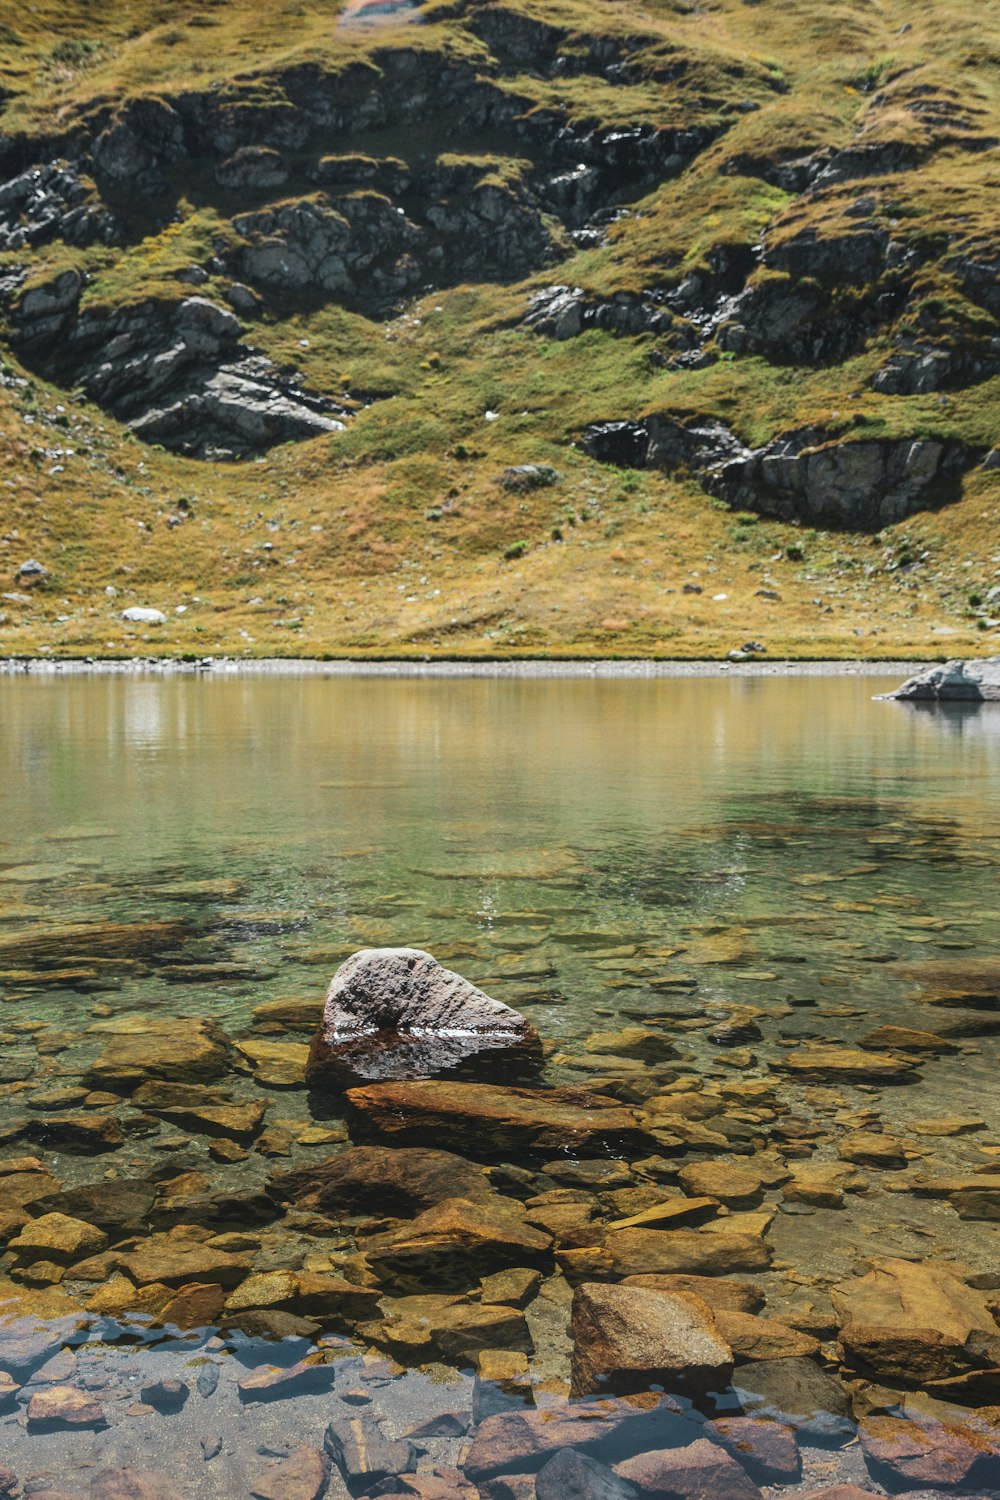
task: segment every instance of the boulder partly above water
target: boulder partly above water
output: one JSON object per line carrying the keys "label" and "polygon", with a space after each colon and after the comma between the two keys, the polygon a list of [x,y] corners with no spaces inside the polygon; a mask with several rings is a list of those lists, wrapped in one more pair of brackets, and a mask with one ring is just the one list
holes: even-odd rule
{"label": "boulder partly above water", "polygon": [[536,1070],[541,1057],[538,1033],[522,1015],[484,993],[458,974],[441,966],[429,953],[413,948],[360,949],[340,966],[327,992],[322,1021],[312,1043],[306,1074],[308,1086],[318,1089],[342,1089],[369,1082],[425,1078],[445,1074],[472,1077],[488,1072],[490,1078],[523,1076]]}
{"label": "boulder partly above water", "polygon": [[911,677],[891,693],[882,696],[888,699],[907,701],[973,702],[1000,701],[1000,656],[974,661],[956,659],[927,668]]}

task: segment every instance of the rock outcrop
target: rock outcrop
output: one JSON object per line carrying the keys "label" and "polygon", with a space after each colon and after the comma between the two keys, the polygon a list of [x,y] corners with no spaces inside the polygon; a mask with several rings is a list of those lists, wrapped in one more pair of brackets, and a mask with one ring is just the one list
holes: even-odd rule
{"label": "rock outcrop", "polygon": [[12,309],[17,349],[59,379],[83,386],[89,396],[127,423],[139,436],[200,458],[231,459],[261,451],[281,441],[343,431],[348,413],[342,404],[306,390],[295,371],[283,370],[242,343],[243,328],[233,311],[199,294],[117,307],[80,305],[85,283],[78,272],[63,272],[50,282],[32,286],[20,294]]}
{"label": "rock outcrop", "polygon": [[706,488],[735,508],[828,527],[876,531],[919,510],[937,507],[956,498],[959,478],[978,455],[955,442],[881,439],[832,434],[813,428],[786,433],[758,449],[747,448],[723,423],[693,420],[685,424],[663,414],[645,418],[598,424],[586,430],[580,442],[584,450],[600,460],[622,467],[690,471]]}
{"label": "rock outcrop", "polygon": [[328,988],[322,1021],[311,1046],[306,1079],[316,1089],[346,1088],[365,1081],[420,1078],[448,1074],[466,1076],[526,1073],[536,1067],[540,1057],[538,1033],[520,1014],[493,999],[420,949],[361,949],[341,965]]}

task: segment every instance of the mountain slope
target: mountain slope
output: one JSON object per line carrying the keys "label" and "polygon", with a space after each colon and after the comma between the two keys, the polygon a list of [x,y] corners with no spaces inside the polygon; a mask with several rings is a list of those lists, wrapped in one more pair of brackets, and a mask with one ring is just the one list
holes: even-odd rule
{"label": "mountain slope", "polygon": [[[0,651],[114,655],[129,652],[718,654],[750,640],[797,655],[943,655],[992,648],[1000,614],[995,410],[1000,389],[997,22],[946,4],[655,0],[428,4],[161,4],[39,4],[0,27],[0,293],[3,321]],[[120,618],[130,604],[162,608],[166,624],[133,627]]]}

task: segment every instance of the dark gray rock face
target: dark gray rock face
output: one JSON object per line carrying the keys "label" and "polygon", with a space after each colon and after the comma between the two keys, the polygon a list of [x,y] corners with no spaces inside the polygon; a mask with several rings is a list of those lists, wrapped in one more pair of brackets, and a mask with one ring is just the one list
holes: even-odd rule
{"label": "dark gray rock face", "polygon": [[970,461],[962,445],[931,440],[845,438],[828,440],[824,434],[809,430],[781,437],[764,448],[725,464],[710,477],[708,487],[737,508],[753,509],[785,519],[800,519],[819,525],[873,531],[922,510],[946,503],[957,496],[957,478]]}
{"label": "dark gray rock face", "polygon": [[93,182],[80,173],[76,164],[56,161],[33,167],[0,186],[0,250],[14,251],[39,247],[57,238],[79,247],[99,243],[112,244],[119,236],[114,216],[101,201]]}
{"label": "dark gray rock face", "polygon": [[257,191],[282,186],[289,178],[289,169],[278,151],[268,147],[246,147],[241,148],[215,168],[215,180],[226,189]]}
{"label": "dark gray rock face", "polygon": [[697,474],[706,488],[736,508],[826,526],[875,531],[920,510],[942,505],[955,497],[958,478],[976,457],[956,442],[831,437],[817,428],[783,434],[761,449],[749,449],[720,422],[682,424],[661,415],[640,420],[604,423],[587,429],[581,441],[584,450],[598,459],[621,467],[687,469]]}
{"label": "dark gray rock face", "polygon": [[158,192],[166,186],[164,171],[168,166],[180,162],[186,154],[184,122],[171,103],[155,97],[133,99],[122,108],[93,142],[92,159],[95,176],[112,190],[152,193]]}
{"label": "dark gray rock face", "polygon": [[479,1065],[495,1078],[506,1062],[531,1067],[537,1062],[538,1038],[534,1028],[518,1013],[490,997],[420,949],[361,949],[342,964],[329,986],[321,1025],[313,1041],[305,1076],[313,1088],[346,1088],[364,1081],[410,1079],[460,1071],[466,1077]]}
{"label": "dark gray rock face", "polygon": [[473,277],[489,280],[524,275],[537,264],[564,252],[567,243],[544,219],[542,204],[524,181],[497,184],[485,159],[474,167],[438,168],[414,182],[406,213],[381,192],[359,190],[341,197],[330,191],[235,217],[234,226],[245,241],[234,257],[234,270],[264,294],[292,300],[339,298],[377,313],[387,311],[396,300],[427,285],[445,285]]}
{"label": "dark gray rock face", "polygon": [[750,452],[724,424],[714,422],[696,423],[686,426],[666,416],[651,416],[640,421],[627,421],[598,424],[586,431],[582,440],[583,449],[596,458],[620,467],[649,468],[686,468],[701,471],[750,457]]}
{"label": "dark gray rock face", "polygon": [[256,453],[280,441],[342,431],[344,411],[333,401],[305,390],[294,373],[279,371],[271,362],[242,346],[242,325],[233,311],[197,294],[172,302],[148,302],[117,308],[79,308],[84,283],[78,272],[65,271],[50,283],[27,290],[12,307],[17,347],[55,377],[83,386],[91,398],[129,424],[139,436],[200,458],[229,459]]}
{"label": "dark gray rock face", "polygon": [[943,664],[932,666],[916,674],[891,693],[884,696],[890,699],[920,702],[971,702],[1000,701],[1000,656],[976,661],[953,659]]}

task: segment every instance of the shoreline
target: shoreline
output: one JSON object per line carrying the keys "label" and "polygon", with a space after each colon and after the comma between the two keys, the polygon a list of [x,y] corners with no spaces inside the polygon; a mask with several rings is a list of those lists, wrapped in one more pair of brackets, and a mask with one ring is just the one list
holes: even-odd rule
{"label": "shoreline", "polygon": [[246,659],[222,657],[190,661],[172,658],[82,659],[0,658],[0,677],[37,676],[159,676],[190,675],[236,677],[365,677],[461,679],[478,678],[538,680],[559,679],[664,679],[749,677],[908,676],[929,662],[924,661],[888,660],[755,660],[741,663],[719,660],[573,658],[562,660],[543,658],[462,660],[268,658]]}

